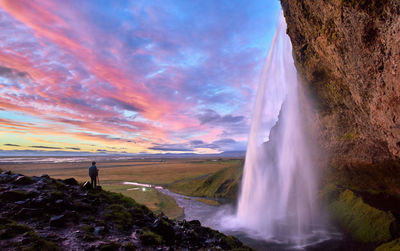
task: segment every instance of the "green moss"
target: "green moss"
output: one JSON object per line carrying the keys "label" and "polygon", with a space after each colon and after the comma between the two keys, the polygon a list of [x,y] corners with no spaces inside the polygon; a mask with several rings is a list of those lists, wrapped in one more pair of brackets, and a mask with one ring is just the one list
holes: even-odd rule
{"label": "green moss", "polygon": [[64,193],[61,191],[55,191],[50,194],[50,195],[53,200],[63,199],[64,197]]}
{"label": "green moss", "polygon": [[224,248],[232,249],[232,248],[236,247],[241,246],[241,245],[240,241],[236,238],[230,235],[226,236],[226,237],[222,239],[222,242],[225,247]]}
{"label": "green moss", "polygon": [[99,250],[102,251],[112,251],[117,250],[122,246],[118,243],[113,242],[111,243],[103,244],[99,246]]}
{"label": "green moss", "polygon": [[379,246],[379,247],[374,250],[377,251],[400,251],[400,238],[392,241]]}
{"label": "green moss", "polygon": [[13,221],[8,221],[8,223],[0,226],[0,239],[7,239],[14,238],[14,237],[27,232],[33,231],[29,226],[25,225],[18,224],[17,222]]}
{"label": "green moss", "polygon": [[329,72],[322,68],[314,70],[312,74],[312,78],[310,82],[309,90],[310,90],[312,96],[316,98],[317,109],[322,113],[329,113],[334,104],[340,103],[340,97],[341,97],[338,85],[330,79],[332,78]]}
{"label": "green moss", "polygon": [[19,250],[28,251],[34,251],[38,250],[49,251],[55,251],[60,250],[57,244],[51,241],[49,241],[43,238],[35,232],[33,230],[28,232],[27,233],[26,238],[27,236],[29,246],[22,246],[22,242],[19,246]]}
{"label": "green moss", "polygon": [[329,19],[329,20],[320,26],[320,33],[324,34],[327,38],[328,41],[332,43],[332,42],[336,41],[338,35],[337,34],[336,30],[336,26],[333,20],[331,19]]}
{"label": "green moss", "polygon": [[83,235],[83,240],[87,242],[92,242],[98,240],[100,240],[100,238],[92,233],[87,233]]}
{"label": "green moss", "polygon": [[349,141],[354,140],[357,136],[358,135],[354,132],[346,132],[340,139],[340,140],[345,141]]}
{"label": "green moss", "polygon": [[96,225],[101,226],[106,226],[106,222],[102,220],[97,220],[96,223]]}
{"label": "green moss", "polygon": [[132,243],[126,243],[128,244],[124,245],[124,250],[127,251],[135,251],[136,249],[135,245]]}
{"label": "green moss", "polygon": [[106,212],[104,216],[105,220],[113,222],[120,230],[128,230],[132,225],[132,216],[128,210],[123,206],[118,204],[111,204],[106,210]]}
{"label": "green moss", "polygon": [[87,233],[93,233],[94,231],[94,227],[89,225],[83,225],[82,227],[81,225],[81,230]]}
{"label": "green moss", "polygon": [[363,200],[355,195],[352,191],[347,189],[340,193],[337,199],[330,203],[328,207],[335,221],[356,239],[356,240],[364,242],[382,242],[387,241],[391,238],[390,227],[391,223],[395,221],[395,219],[392,214],[374,208],[363,202]]}
{"label": "green moss", "polygon": [[114,204],[119,204],[125,207],[126,208],[134,208],[141,211],[146,214],[149,214],[151,211],[145,206],[137,203],[135,200],[120,193],[116,193],[102,190],[94,190],[89,192],[89,196],[94,200],[95,199],[99,199],[101,203]]}
{"label": "green moss", "polygon": [[37,240],[29,247],[21,249],[24,251],[34,251],[38,250],[45,251],[56,251],[60,250],[59,248],[54,242],[48,241],[42,238],[41,238]]}
{"label": "green moss", "polygon": [[149,230],[145,230],[140,237],[140,239],[144,245],[158,245],[162,243],[162,237],[159,235]]}

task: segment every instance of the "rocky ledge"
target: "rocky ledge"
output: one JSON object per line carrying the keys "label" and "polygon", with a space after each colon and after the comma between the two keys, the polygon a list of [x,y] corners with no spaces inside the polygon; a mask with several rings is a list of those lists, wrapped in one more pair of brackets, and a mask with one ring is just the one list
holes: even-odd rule
{"label": "rocky ledge", "polygon": [[73,178],[62,180],[53,179],[46,175],[39,177],[29,177],[8,171],[0,173],[0,250],[175,250],[250,250],[237,239],[206,227],[202,227],[199,221],[181,221],[171,220],[163,215],[156,215],[143,205],[138,204],[132,199],[119,194],[100,190],[85,189]]}

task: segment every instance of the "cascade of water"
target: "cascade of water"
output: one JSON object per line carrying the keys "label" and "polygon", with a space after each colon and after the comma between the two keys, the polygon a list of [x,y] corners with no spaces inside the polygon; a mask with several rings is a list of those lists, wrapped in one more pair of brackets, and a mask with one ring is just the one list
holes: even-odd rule
{"label": "cascade of water", "polygon": [[266,239],[291,239],[298,243],[311,231],[316,217],[316,183],[310,158],[310,150],[305,136],[303,118],[300,106],[298,80],[292,54],[292,48],[290,40],[286,33],[286,24],[282,13],[281,15],[278,28],[269,52],[263,74],[260,80],[252,120],[247,150],[240,197],[238,202],[237,219],[246,227]]}

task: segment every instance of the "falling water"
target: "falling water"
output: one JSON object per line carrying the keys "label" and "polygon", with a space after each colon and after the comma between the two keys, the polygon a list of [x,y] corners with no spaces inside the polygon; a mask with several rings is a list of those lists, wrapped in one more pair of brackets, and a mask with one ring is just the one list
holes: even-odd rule
{"label": "falling water", "polygon": [[286,32],[286,23],[281,13],[279,25],[270,49],[264,71],[259,84],[248,143],[241,193],[239,200],[236,218],[246,228],[265,239],[285,240],[300,244],[312,233],[316,218],[316,183],[312,168],[309,145],[306,141],[303,112],[301,110],[298,79],[292,55],[292,48],[290,40]]}

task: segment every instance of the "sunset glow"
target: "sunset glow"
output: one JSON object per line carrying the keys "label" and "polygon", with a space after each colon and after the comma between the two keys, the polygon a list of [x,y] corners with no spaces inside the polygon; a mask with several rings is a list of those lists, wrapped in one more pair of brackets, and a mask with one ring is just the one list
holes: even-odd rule
{"label": "sunset glow", "polygon": [[82,152],[101,153],[217,153],[227,151],[242,151],[246,148],[250,114],[252,109],[255,87],[271,41],[279,8],[279,1],[164,1],[38,1],[0,0],[0,151],[1,155],[39,153],[44,151],[74,153]]}

